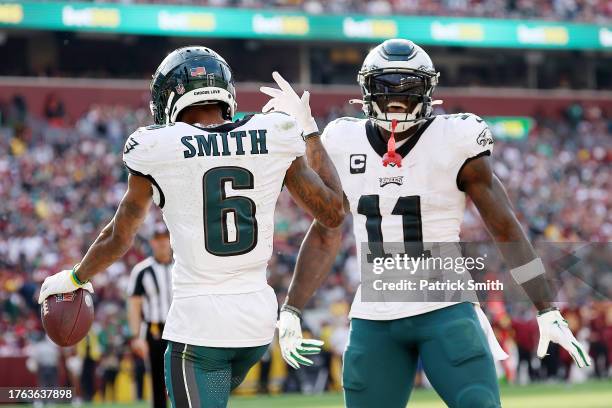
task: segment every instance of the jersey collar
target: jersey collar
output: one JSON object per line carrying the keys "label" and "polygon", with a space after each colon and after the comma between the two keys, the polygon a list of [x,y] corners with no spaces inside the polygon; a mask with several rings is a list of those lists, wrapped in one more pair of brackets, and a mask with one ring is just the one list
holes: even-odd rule
{"label": "jersey collar", "polygon": [[[387,153],[387,144],[381,136],[373,121],[369,120],[366,123],[366,134],[369,142],[374,151],[382,157]],[[401,146],[396,150],[403,158],[412,150],[419,140],[422,135],[432,122],[434,118],[430,118],[420,126],[418,130]]]}
{"label": "jersey collar", "polygon": [[251,114],[246,116],[243,118],[234,122],[226,123],[216,126],[208,127],[204,127],[193,125],[192,126],[205,131],[209,132],[224,133],[229,132],[237,128],[242,126],[247,123],[251,119],[255,116]]}

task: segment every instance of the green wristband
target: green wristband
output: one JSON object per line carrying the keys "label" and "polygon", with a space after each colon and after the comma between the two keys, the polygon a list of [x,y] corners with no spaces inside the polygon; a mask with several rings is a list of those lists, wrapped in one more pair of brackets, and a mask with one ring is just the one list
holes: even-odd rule
{"label": "green wristband", "polygon": [[71,273],[71,277],[74,283],[79,287],[85,285],[85,284],[90,281],[84,281],[84,282],[79,279],[76,273],[76,268],[81,264],[76,264],[72,269]]}

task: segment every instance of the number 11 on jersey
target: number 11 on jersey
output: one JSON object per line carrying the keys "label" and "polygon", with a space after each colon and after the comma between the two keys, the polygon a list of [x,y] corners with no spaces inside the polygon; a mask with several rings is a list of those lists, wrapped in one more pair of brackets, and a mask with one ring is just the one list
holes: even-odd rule
{"label": "number 11 on jersey", "polygon": [[[402,220],[403,240],[406,254],[415,257],[421,256],[423,249],[422,223],[421,216],[420,196],[405,196],[399,197],[390,215],[402,216]],[[370,252],[367,259],[368,263],[372,263],[374,258],[385,257],[391,256],[385,252],[383,245],[382,221],[383,217],[380,210],[380,199],[379,195],[364,195],[359,198],[357,213],[366,216],[366,228],[368,239],[368,247]]]}

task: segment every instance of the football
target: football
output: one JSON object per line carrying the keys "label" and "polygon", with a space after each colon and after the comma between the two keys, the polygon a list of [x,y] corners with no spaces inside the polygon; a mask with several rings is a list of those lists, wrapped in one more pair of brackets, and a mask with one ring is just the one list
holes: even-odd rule
{"label": "football", "polygon": [[44,329],[48,335],[54,342],[60,346],[65,347],[74,345],[86,336],[92,324],[94,316],[93,298],[89,292],[83,289],[79,289],[73,292],[52,295],[45,299],[42,305],[41,312],[41,317]]}

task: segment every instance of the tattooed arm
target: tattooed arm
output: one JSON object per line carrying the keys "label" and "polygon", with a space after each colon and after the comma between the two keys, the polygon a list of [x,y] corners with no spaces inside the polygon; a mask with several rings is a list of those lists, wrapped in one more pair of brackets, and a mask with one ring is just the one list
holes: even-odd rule
{"label": "tattooed arm", "polygon": [[[312,224],[300,248],[295,269],[288,291],[287,297],[284,303],[300,310],[304,308],[317,289],[323,284],[331,270],[342,242],[342,234],[343,230],[342,225],[335,228],[328,228],[316,220]],[[344,208],[346,213],[350,212],[348,200],[343,196]]]}
{"label": "tattooed arm", "polygon": [[[524,265],[537,258],[535,251],[526,236],[514,212],[505,190],[500,180],[493,174],[490,162],[488,157],[481,157],[467,163],[458,174],[458,187],[470,197],[476,206],[489,232],[496,242],[499,250],[510,268],[514,268]],[[548,283],[543,274],[522,284],[523,288],[539,311],[549,308],[552,297]]]}
{"label": "tattooed arm", "polygon": [[145,218],[152,202],[152,185],[146,178],[130,174],[128,180],[128,188],[119,206],[115,215],[109,224],[105,226],[98,237],[89,249],[76,271],[78,278],[82,281],[86,281],[107,268],[124,255],[131,246],[134,238]]}
{"label": "tattooed arm", "polygon": [[288,169],[285,178],[285,184],[295,201],[321,224],[327,227],[332,228],[339,226],[344,218],[341,183],[335,168],[323,146],[318,136],[308,138],[306,142],[306,153],[307,161],[302,157],[297,158]]}

